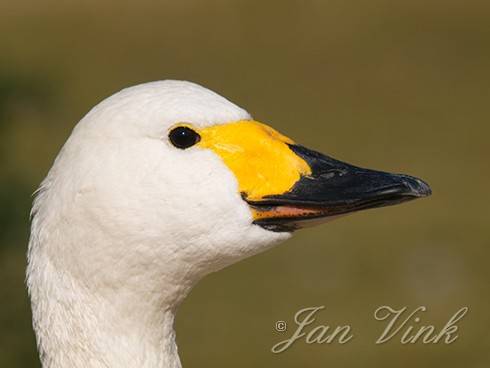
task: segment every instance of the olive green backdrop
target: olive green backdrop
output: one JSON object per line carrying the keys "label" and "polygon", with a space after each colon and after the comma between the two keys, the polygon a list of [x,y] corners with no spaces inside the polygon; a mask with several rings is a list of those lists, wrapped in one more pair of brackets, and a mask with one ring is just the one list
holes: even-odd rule
{"label": "olive green backdrop", "polygon": [[[177,318],[178,340],[184,367],[436,367],[488,367],[490,363],[489,233],[490,9],[489,1],[411,0],[199,1],[10,1],[0,1],[0,367],[39,367],[24,284],[25,257],[31,196],[76,122],[97,102],[124,87],[147,81],[167,78],[192,80],[219,92],[250,111],[257,120],[264,121],[303,144],[359,165],[421,176],[433,186],[433,197],[401,206],[364,212],[312,229],[300,231],[286,244],[212,275],[199,284],[184,303]],[[451,345],[402,345],[394,340],[381,346],[373,344],[384,325],[373,318],[373,311],[380,305],[414,308],[424,304],[428,309],[419,324],[430,323],[441,327],[460,307],[469,306],[468,315],[460,322],[459,339]],[[308,345],[301,341],[279,356],[270,352],[271,346],[294,332],[292,316],[301,307],[325,305],[326,309],[318,315],[318,324],[351,324],[356,338],[344,345]],[[288,332],[275,332],[276,320],[289,322]]]}

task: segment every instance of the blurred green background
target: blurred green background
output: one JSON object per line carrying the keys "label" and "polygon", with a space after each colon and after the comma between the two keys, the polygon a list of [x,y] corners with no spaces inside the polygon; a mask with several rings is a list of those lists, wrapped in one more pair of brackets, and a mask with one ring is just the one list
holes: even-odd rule
{"label": "blurred green background", "polygon": [[[98,101],[128,85],[166,78],[191,80],[207,86],[249,110],[255,118],[268,123],[303,144],[359,165],[420,176],[432,184],[433,197],[401,206],[360,213],[323,226],[298,232],[292,241],[208,277],[196,287],[179,312],[176,328],[183,367],[416,367],[488,367],[490,363],[490,238],[489,234],[490,146],[490,3],[486,1],[417,0],[405,1],[380,0],[184,1],[0,1],[0,354],[1,367],[39,367],[24,282],[24,273],[31,194],[47,172],[55,156],[77,121]],[[385,325],[373,319],[373,312],[379,305],[428,307],[420,322],[442,326],[460,307],[469,306],[469,313],[460,323],[459,339],[451,345],[402,345],[395,341],[379,346],[373,343]],[[293,333],[292,315],[301,307],[325,305],[326,309],[318,315],[318,324],[351,324],[356,338],[344,345],[308,345],[301,341],[280,355],[271,354],[270,347]],[[275,332],[276,320],[289,322],[289,332]]]}

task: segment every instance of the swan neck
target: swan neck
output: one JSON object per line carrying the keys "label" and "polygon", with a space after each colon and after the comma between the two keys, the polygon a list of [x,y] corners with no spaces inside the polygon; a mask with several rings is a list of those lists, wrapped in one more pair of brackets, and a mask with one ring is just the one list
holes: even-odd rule
{"label": "swan neck", "polygon": [[175,339],[174,324],[176,306],[162,300],[160,294],[149,293],[144,296],[131,290],[118,288],[113,286],[106,288],[102,285],[97,285],[97,293],[92,286],[77,282],[68,272],[56,267],[47,259],[42,260],[43,268],[39,267],[40,258],[33,259],[31,254],[28,267],[28,285],[32,303],[33,323],[43,368],[57,368],[142,367],[181,368]]}

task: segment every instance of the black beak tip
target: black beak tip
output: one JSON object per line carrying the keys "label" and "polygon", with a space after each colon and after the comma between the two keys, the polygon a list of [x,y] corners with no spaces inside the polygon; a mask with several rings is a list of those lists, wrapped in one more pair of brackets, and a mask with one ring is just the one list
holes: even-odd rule
{"label": "black beak tip", "polygon": [[433,193],[428,183],[418,178],[409,176],[405,176],[403,183],[405,187],[407,195],[412,196],[416,198],[420,198],[429,196]]}

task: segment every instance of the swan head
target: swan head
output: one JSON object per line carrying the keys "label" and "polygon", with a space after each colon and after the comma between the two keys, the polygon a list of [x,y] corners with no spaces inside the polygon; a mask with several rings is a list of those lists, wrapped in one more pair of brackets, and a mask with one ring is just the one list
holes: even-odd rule
{"label": "swan head", "polygon": [[92,109],[76,126],[42,185],[34,206],[33,231],[30,254],[41,251],[58,268],[100,290],[114,290],[121,286],[155,293],[164,283],[166,288],[178,290],[183,286],[189,286],[206,274],[264,250],[289,237],[294,230],[362,209],[394,204],[431,194],[427,184],[413,177],[358,168],[305,148],[266,125],[253,120],[248,112],[213,92],[193,83],[178,81],[159,81],[128,88],[108,98]]}

